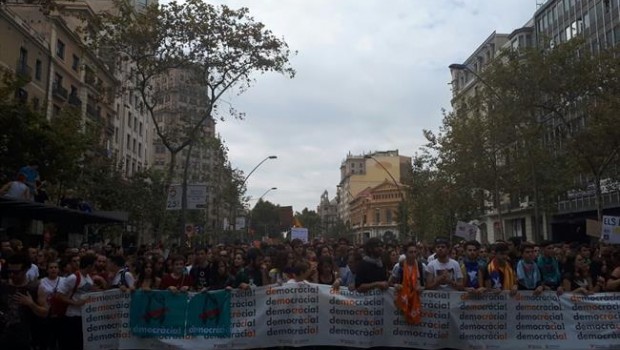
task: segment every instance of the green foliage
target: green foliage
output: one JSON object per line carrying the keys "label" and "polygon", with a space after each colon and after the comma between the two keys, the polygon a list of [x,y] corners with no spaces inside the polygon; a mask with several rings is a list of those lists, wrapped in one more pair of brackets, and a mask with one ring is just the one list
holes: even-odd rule
{"label": "green foliage", "polygon": [[271,237],[280,237],[281,228],[280,227],[279,207],[268,201],[264,201],[260,199],[251,211],[251,216],[250,227],[255,233],[256,240],[264,235]]}
{"label": "green foliage", "polygon": [[301,212],[296,212],[294,216],[303,226],[308,229],[309,238],[314,238],[325,233],[321,223],[321,219],[317,212],[313,210],[308,210],[308,208],[304,208]]}

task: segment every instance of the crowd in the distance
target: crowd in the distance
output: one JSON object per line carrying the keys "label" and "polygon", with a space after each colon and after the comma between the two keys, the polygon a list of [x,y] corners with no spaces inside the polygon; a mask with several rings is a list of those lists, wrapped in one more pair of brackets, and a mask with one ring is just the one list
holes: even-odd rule
{"label": "crowd in the distance", "polygon": [[83,246],[79,248],[24,247],[20,240],[0,238],[0,344],[11,349],[82,349],[82,330],[81,307],[85,302],[87,293],[116,288],[127,290],[169,290],[173,292],[197,292],[307,281],[364,292],[374,289],[386,290],[393,285],[397,293],[416,293],[424,289],[478,293],[507,290],[513,293],[522,290],[585,293],[620,291],[620,250],[617,246],[543,242],[536,244],[520,241],[517,237],[485,246],[476,241],[460,242],[451,246],[449,240],[437,238],[431,247],[422,243],[386,244],[377,238],[371,238],[362,246],[350,244],[346,239],[306,242],[297,239],[276,245],[222,244],[194,249],[165,251],[161,245],[143,246],[129,252],[112,245]]}

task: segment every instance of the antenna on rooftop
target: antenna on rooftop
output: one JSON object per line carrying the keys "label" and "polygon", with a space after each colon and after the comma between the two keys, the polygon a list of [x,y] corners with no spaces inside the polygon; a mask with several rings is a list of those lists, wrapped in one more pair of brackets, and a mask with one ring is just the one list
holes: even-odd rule
{"label": "antenna on rooftop", "polygon": [[547,3],[547,0],[536,0],[536,8],[538,9],[543,6],[546,1]]}

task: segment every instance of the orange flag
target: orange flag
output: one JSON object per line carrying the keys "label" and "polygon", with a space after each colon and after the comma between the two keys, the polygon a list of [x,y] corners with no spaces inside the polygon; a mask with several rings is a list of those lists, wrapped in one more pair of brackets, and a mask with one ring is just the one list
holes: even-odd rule
{"label": "orange flag", "polygon": [[419,324],[421,321],[421,305],[420,296],[417,288],[418,274],[420,273],[418,270],[418,266],[415,262],[412,268],[408,263],[404,261],[402,286],[401,290],[397,293],[395,301],[396,307],[403,312],[404,315],[407,322],[413,324]]}

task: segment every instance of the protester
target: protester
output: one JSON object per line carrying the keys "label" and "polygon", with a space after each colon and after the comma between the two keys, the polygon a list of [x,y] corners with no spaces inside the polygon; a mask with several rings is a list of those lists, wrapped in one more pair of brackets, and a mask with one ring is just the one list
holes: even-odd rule
{"label": "protester", "polygon": [[444,238],[437,238],[435,241],[435,259],[429,261],[426,270],[426,289],[433,289],[447,291],[457,291],[463,289],[463,275],[460,267],[457,261],[449,257],[449,242]]}
{"label": "protester", "polygon": [[208,290],[220,290],[225,289],[229,290],[233,289],[235,281],[235,277],[230,273],[229,267],[227,261],[219,259],[215,261],[216,271],[211,275],[211,279],[209,283]]}
{"label": "protester", "polygon": [[0,345],[4,348],[13,350],[30,350],[34,339],[33,328],[37,316],[44,317],[48,314],[48,307],[45,294],[39,287],[37,282],[28,281],[26,274],[31,264],[27,255],[23,254],[15,254],[10,256],[6,259],[7,269],[9,275],[9,279],[7,283],[0,282],[0,311],[3,315],[4,326],[0,328]]}
{"label": "protester", "polygon": [[124,257],[120,255],[116,255],[108,258],[108,270],[111,274],[110,287],[113,288],[119,288],[124,291],[131,290],[135,288],[135,279],[131,272],[126,268],[126,262]]}
{"label": "protester", "polygon": [[161,279],[155,274],[155,270],[154,268],[155,264],[152,259],[145,259],[140,265],[138,272],[138,277],[135,286],[136,289],[147,291],[160,289]]}
{"label": "protester", "polygon": [[384,246],[380,238],[373,237],[366,242],[364,250],[366,255],[364,256],[362,261],[357,265],[357,272],[355,276],[355,286],[357,291],[364,292],[374,289],[386,290],[389,286],[385,267],[384,267],[382,259]]}
{"label": "protester", "polygon": [[197,291],[203,291],[209,289],[209,281],[213,279],[215,271],[213,260],[213,254],[211,250],[207,248],[202,248],[197,250],[195,255],[194,262],[190,271],[190,275],[194,283],[193,289]]}
{"label": "protester", "polygon": [[464,282],[464,291],[470,292],[481,293],[485,291],[484,279],[485,275],[484,271],[486,268],[486,261],[479,258],[479,252],[481,245],[477,240],[471,240],[464,243],[464,249],[465,255],[461,264],[461,269]]}
{"label": "protester", "polygon": [[516,274],[509,260],[510,249],[508,245],[503,243],[497,243],[495,246],[495,256],[489,263],[487,268],[488,276],[486,283],[486,288],[497,290],[495,291],[508,290],[513,296],[518,290],[518,284]]}
{"label": "protester", "polygon": [[16,180],[8,182],[0,189],[0,196],[7,198],[25,201],[31,200],[32,196],[31,189],[27,186],[26,182],[26,178],[23,174],[18,175]]}
{"label": "protester", "polygon": [[536,263],[535,258],[534,244],[526,243],[521,244],[521,258],[517,264],[516,273],[517,274],[518,286],[520,290],[532,290],[536,296],[545,290],[545,286],[542,283],[542,279],[540,271]]}
{"label": "protester", "polygon": [[58,290],[62,299],[68,306],[65,315],[63,329],[63,334],[60,340],[60,348],[64,350],[83,350],[83,345],[81,307],[87,302],[86,294],[96,290],[92,279],[90,275],[94,270],[96,256],[92,254],[87,254],[79,259],[79,268],[72,274],[62,280]]}
{"label": "protester", "polygon": [[542,284],[547,288],[561,293],[564,291],[562,285],[561,286],[562,278],[560,268],[560,264],[554,255],[555,251],[553,243],[550,241],[543,241],[540,245],[542,253],[537,260],[537,264],[541,273]]}
{"label": "protester", "polygon": [[190,290],[194,283],[191,277],[187,272],[185,265],[185,258],[180,255],[176,255],[170,259],[172,262],[172,271],[164,276],[161,281],[160,289],[165,290],[169,290],[173,292],[186,292]]}
{"label": "protester", "polygon": [[[45,318],[42,321],[42,331],[40,334],[39,345],[41,349],[57,349],[59,340],[59,335],[61,334],[63,321],[59,319],[65,316],[53,312],[52,308],[50,307],[49,311]],[[47,277],[45,277],[40,280],[40,289],[45,296],[47,304],[51,306],[52,297],[57,293],[63,279],[59,274],[60,270],[58,261],[52,261],[47,264]]]}

